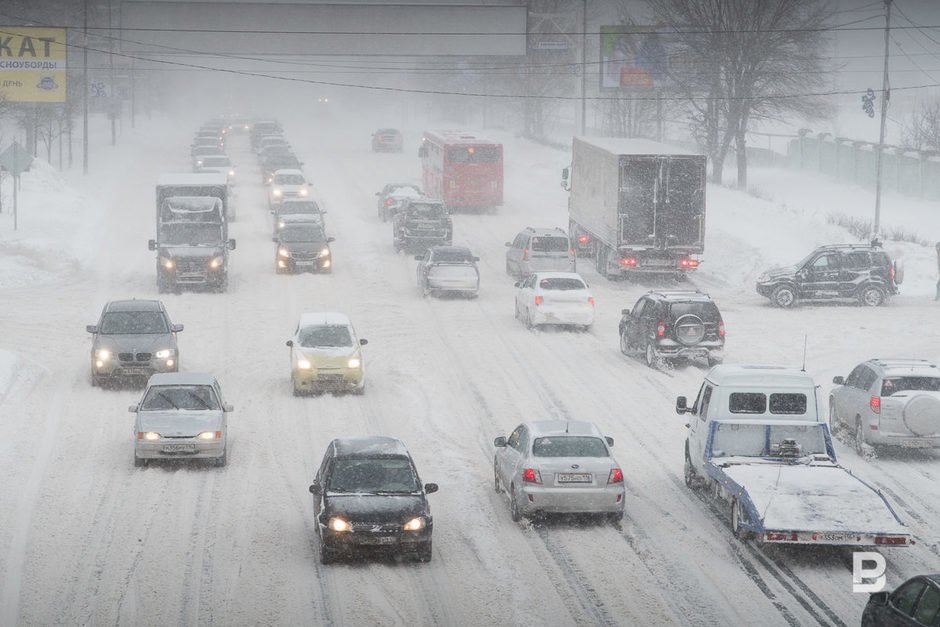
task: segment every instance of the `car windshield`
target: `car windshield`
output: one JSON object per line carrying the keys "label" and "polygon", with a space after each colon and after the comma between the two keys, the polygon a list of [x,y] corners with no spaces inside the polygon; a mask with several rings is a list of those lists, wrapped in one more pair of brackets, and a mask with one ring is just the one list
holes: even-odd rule
{"label": "car windshield", "polygon": [[274,183],[280,185],[303,185],[305,181],[303,176],[299,174],[285,174],[283,175],[277,175],[275,178]]}
{"label": "car windshield", "polygon": [[290,201],[282,203],[278,212],[279,215],[300,214],[320,214],[320,209],[316,202],[311,201],[297,202]]}
{"label": "car windshield", "polygon": [[352,336],[347,326],[309,326],[302,329],[299,336],[300,346],[309,348],[318,347],[350,347],[353,345]]}
{"label": "car windshield", "polygon": [[500,151],[498,147],[494,146],[456,146],[448,148],[447,154],[447,158],[450,163],[496,163],[500,157]]}
{"label": "car windshield", "polygon": [[397,186],[392,188],[388,191],[388,195],[403,198],[408,197],[413,198],[417,198],[421,196],[421,192],[416,188],[412,186]]}
{"label": "car windshield", "polygon": [[435,250],[431,259],[436,262],[451,263],[469,263],[473,261],[473,257],[469,250]]}
{"label": "car windshield", "polygon": [[202,159],[202,166],[218,166],[218,167],[230,165],[230,161],[228,157],[216,156],[208,156]]}
{"label": "car windshield", "polygon": [[[717,457],[743,456],[748,457],[797,457],[815,454],[827,454],[825,433],[822,424],[804,425],[780,425],[717,423],[712,444],[712,456]],[[788,448],[785,440],[792,441]]]}
{"label": "car windshield", "polygon": [[531,246],[533,251],[542,252],[568,252],[569,246],[567,237],[549,236],[533,237]]}
{"label": "car windshield", "polygon": [[194,410],[201,410],[218,411],[220,406],[212,387],[207,385],[160,385],[150,387],[147,391],[140,407],[141,411]]}
{"label": "car windshield", "polygon": [[165,334],[170,332],[164,314],[158,311],[117,311],[105,313],[99,328],[99,333],[105,335],[116,335]]}
{"label": "car windshield", "polygon": [[333,461],[328,483],[327,490],[331,492],[362,493],[399,493],[412,494],[420,491],[418,480],[410,462],[407,458],[390,457],[388,458],[338,458]]}
{"label": "car windshield", "polygon": [[574,277],[551,277],[549,278],[544,278],[539,281],[539,288],[546,290],[558,290],[565,291],[586,289],[586,286],[582,280]]}
{"label": "car windshield", "polygon": [[305,242],[325,242],[326,238],[321,227],[314,225],[300,225],[288,223],[279,235],[282,242],[294,243]]}
{"label": "car windshield", "polygon": [[420,218],[439,218],[444,216],[445,212],[442,206],[438,204],[420,203],[412,203],[409,208],[410,213],[415,217]]}
{"label": "car windshield", "polygon": [[535,438],[532,450],[533,455],[537,457],[608,457],[608,451],[605,443],[601,438],[595,437],[563,435],[557,436]]}
{"label": "car windshield", "polygon": [[222,241],[222,230],[220,225],[188,222],[186,223],[171,223],[162,225],[160,236],[160,243],[164,245],[219,245]]}
{"label": "car windshield", "polygon": [[914,376],[901,376],[899,377],[888,377],[883,380],[882,385],[881,396],[890,396],[896,393],[904,391],[940,391],[940,377]]}

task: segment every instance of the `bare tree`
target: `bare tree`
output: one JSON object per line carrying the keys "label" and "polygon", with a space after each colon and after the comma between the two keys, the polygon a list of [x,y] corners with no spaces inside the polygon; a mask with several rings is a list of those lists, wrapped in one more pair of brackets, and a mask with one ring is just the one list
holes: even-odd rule
{"label": "bare tree", "polygon": [[807,95],[826,84],[825,27],[835,13],[828,3],[817,0],[647,0],[656,20],[672,28],[676,57],[687,60],[670,69],[670,74],[679,93],[688,102],[693,133],[712,162],[712,181],[721,182],[724,161],[733,144],[737,159],[737,186],[743,189],[747,183],[746,135],[749,125],[759,120],[780,119],[789,114],[797,114],[807,118],[816,118],[828,111],[828,103],[823,98]]}
{"label": "bare tree", "polygon": [[908,119],[904,125],[902,133],[903,141],[905,145],[918,150],[929,150],[936,151],[940,150],[940,98],[918,102],[914,107]]}

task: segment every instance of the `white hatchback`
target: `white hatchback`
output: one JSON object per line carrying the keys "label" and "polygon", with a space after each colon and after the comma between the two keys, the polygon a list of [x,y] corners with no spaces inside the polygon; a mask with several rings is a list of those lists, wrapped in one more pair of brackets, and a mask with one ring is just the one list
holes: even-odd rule
{"label": "white hatchback", "polygon": [[595,309],[595,302],[587,284],[579,274],[571,272],[537,272],[514,284],[519,288],[515,298],[515,317],[523,321],[529,328],[542,325],[558,325],[577,326],[586,330],[594,323]]}
{"label": "white hatchback", "polygon": [[273,208],[286,199],[298,198],[303,199],[309,197],[310,193],[309,187],[313,184],[307,182],[302,171],[298,169],[279,169],[274,172],[269,190],[269,208]]}

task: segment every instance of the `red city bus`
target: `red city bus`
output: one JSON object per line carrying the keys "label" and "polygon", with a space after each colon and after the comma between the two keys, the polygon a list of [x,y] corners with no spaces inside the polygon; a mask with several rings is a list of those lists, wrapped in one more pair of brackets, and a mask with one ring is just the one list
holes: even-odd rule
{"label": "red city bus", "polygon": [[488,208],[503,205],[503,149],[502,144],[480,138],[468,132],[456,131],[435,131],[424,133],[419,155],[422,162],[422,178],[424,190],[429,197],[442,199],[448,208]]}

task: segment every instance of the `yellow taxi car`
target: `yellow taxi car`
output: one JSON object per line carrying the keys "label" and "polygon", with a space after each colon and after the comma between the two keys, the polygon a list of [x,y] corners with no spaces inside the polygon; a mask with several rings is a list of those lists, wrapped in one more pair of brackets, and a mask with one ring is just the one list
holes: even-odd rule
{"label": "yellow taxi car", "polygon": [[349,319],[345,314],[333,312],[303,313],[293,336],[287,343],[290,350],[292,390],[295,396],[309,393],[346,391],[362,395],[365,389],[365,369],[361,349],[368,341],[358,337]]}

